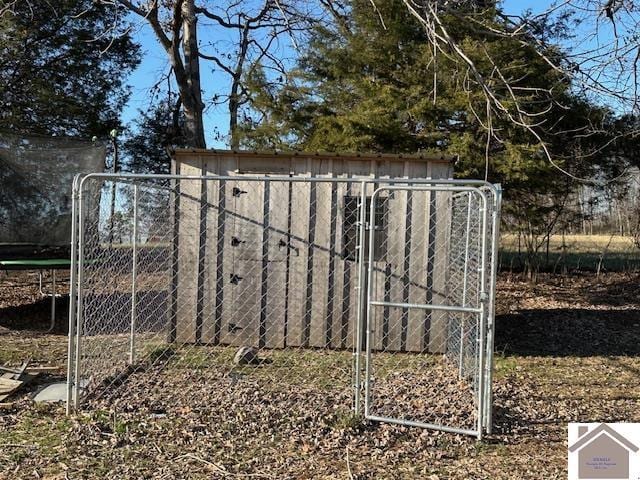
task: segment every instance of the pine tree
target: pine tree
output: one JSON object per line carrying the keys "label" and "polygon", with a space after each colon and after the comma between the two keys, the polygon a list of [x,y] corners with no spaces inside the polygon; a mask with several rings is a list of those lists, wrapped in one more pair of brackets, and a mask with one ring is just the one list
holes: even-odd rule
{"label": "pine tree", "polygon": [[45,1],[14,2],[11,9],[5,10],[0,17],[0,129],[14,132],[85,136],[104,136],[119,125],[119,113],[129,94],[125,78],[139,62],[139,49],[126,31],[127,25],[122,23],[123,12],[111,6],[98,5],[91,0],[60,0],[55,2]]}
{"label": "pine tree", "polygon": [[[621,142],[609,142],[615,135],[615,116],[608,109],[598,107],[574,93],[570,84],[533,49],[511,38],[491,36],[453,18],[444,17],[448,30],[465,48],[485,79],[491,79],[498,61],[502,72],[509,72],[515,102],[530,111],[540,112],[538,129],[556,165],[549,162],[539,138],[513,122],[496,115],[488,115],[485,93],[469,87],[469,72],[441,51],[434,51],[421,25],[412,18],[400,0],[379,0],[375,12],[367,0],[352,0],[348,21],[316,29],[294,72],[282,85],[264,71],[253,76],[250,83],[257,111],[243,124],[243,144],[255,148],[288,148],[311,150],[411,153],[428,150],[459,155],[455,174],[462,178],[483,178],[503,184],[506,194],[504,216],[510,228],[529,236],[533,252],[567,212],[567,199],[574,189],[574,181],[559,171],[558,166],[585,177],[619,169],[625,164],[620,158]],[[486,21],[501,22],[494,3],[482,6],[468,2],[460,7],[472,9]],[[563,31],[563,24],[538,26],[546,39]],[[588,125],[598,125],[600,133],[585,136],[575,134]],[[547,56],[562,56],[561,50],[551,44]],[[599,149],[598,155],[583,155]]]}

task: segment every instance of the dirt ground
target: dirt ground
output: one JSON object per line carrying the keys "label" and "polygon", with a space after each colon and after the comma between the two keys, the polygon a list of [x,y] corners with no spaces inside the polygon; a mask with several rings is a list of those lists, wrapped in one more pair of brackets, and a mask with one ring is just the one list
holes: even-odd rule
{"label": "dirt ground", "polygon": [[[62,406],[35,406],[25,392],[0,409],[0,479],[45,478],[49,479],[132,478],[182,479],[227,478],[300,479],[541,479],[566,478],[567,422],[640,421],[640,275],[609,274],[597,279],[592,275],[543,276],[535,287],[514,277],[501,276],[498,287],[494,434],[482,442],[460,436],[381,424],[364,425],[348,411],[348,391],[332,391],[329,395],[281,382],[266,391],[241,382],[229,389],[228,378],[205,382],[198,372],[190,373],[193,389],[182,391],[183,380],[160,371],[129,377],[126,395],[111,401],[95,401],[92,410],[66,418]],[[35,364],[61,367],[39,381],[63,378],[67,339],[63,332],[45,334],[50,304],[39,299],[33,277],[0,276],[0,363],[18,364],[27,357]],[[58,321],[64,324],[62,307]],[[24,288],[19,280],[32,282]]]}

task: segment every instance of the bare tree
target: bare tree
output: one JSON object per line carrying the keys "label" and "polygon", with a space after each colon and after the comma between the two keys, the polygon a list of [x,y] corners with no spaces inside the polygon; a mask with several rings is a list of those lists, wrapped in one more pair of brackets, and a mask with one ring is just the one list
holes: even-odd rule
{"label": "bare tree", "polygon": [[[638,115],[638,64],[640,60],[640,3],[632,0],[558,0],[545,11],[537,14],[526,13],[519,15],[508,14],[493,0],[402,0],[411,13],[424,27],[434,51],[454,62],[467,73],[468,80],[465,85],[470,94],[480,92],[486,103],[486,109],[476,112],[470,104],[470,109],[487,131],[487,142],[500,142],[499,136],[492,126],[492,119],[499,117],[507,120],[530,134],[538,141],[543,153],[554,166],[569,176],[576,178],[574,174],[566,170],[553,156],[548,147],[549,136],[557,133],[549,123],[546,114],[553,107],[567,108],[562,105],[554,105],[553,84],[546,88],[529,89],[537,98],[537,102],[523,103],[519,95],[525,88],[487,51],[482,66],[474,60],[468,45],[458,39],[450,27],[454,23],[475,28],[479,34],[494,37],[510,38],[531,49],[558,74],[558,83],[563,82],[593,101],[610,108],[618,114]],[[585,157],[596,155],[621,137],[639,132],[632,121],[592,151],[583,153]],[[565,22],[561,42],[543,37],[541,27],[558,21]],[[587,136],[602,133],[601,125],[585,125],[573,133],[577,136]]]}
{"label": "bare tree", "polygon": [[[250,95],[243,81],[248,72],[260,65],[283,74],[287,73],[282,59],[276,53],[281,37],[285,36],[296,47],[296,35],[303,33],[319,12],[310,7],[310,2],[287,0],[235,1],[212,2],[204,1],[196,4],[195,0],[101,0],[102,2],[124,7],[150,25],[158,41],[166,53],[179,95],[178,102],[184,113],[187,143],[194,147],[202,148],[206,146],[203,116],[208,104],[228,104],[230,144],[233,149],[239,147],[236,131],[242,106],[250,102]],[[214,63],[215,67],[228,75],[230,79],[229,91],[225,93],[216,92],[210,99],[203,98],[203,87],[201,77],[201,60]],[[204,28],[209,30],[207,38],[216,38],[216,41],[202,41]],[[234,38],[229,46],[229,40],[221,41],[221,37]]]}
{"label": "bare tree", "polygon": [[296,37],[306,31],[315,18],[311,11],[301,10],[299,5],[281,0],[268,0],[256,8],[251,8],[251,2],[234,2],[227,6],[199,7],[195,10],[218,28],[231,30],[235,35],[233,53],[227,50],[228,43],[220,40],[209,42],[200,49],[200,57],[213,62],[218,68],[230,76],[230,86],[228,94],[224,95],[217,94],[213,100],[215,104],[228,103],[230,143],[231,148],[239,148],[239,140],[237,130],[241,108],[251,101],[251,95],[243,80],[258,67],[266,68],[276,76],[281,78],[286,75],[287,68],[278,45],[282,35],[289,39],[292,47],[297,48]]}

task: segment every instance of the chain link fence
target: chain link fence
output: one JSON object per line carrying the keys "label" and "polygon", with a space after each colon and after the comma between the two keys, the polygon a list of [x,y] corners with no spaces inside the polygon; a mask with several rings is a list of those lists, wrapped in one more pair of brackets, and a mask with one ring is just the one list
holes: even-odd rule
{"label": "chain link fence", "polygon": [[[366,416],[375,420],[427,427],[448,431],[480,435],[489,422],[484,419],[490,414],[488,385],[492,359],[491,286],[494,274],[491,265],[494,198],[477,188],[442,186],[418,186],[405,189],[390,187],[380,189],[380,199],[386,197],[403,204],[404,214],[395,218],[386,211],[379,221],[372,216],[371,221],[388,229],[389,233],[379,246],[387,255],[384,271],[369,261],[369,345],[367,349],[367,399]],[[388,241],[400,230],[405,236],[403,244]]]}
{"label": "chain link fence", "polygon": [[[107,404],[126,409],[134,393],[159,401],[189,404],[190,398],[217,391],[217,402],[226,396],[258,397],[260,402],[279,402],[283,405],[321,403],[362,412],[375,420],[376,414],[400,422],[459,426],[464,433],[481,434],[478,409],[483,403],[483,360],[490,367],[489,331],[491,288],[491,213],[483,202],[496,203],[476,188],[456,184],[434,185],[375,179],[331,178],[130,176],[96,175],[76,180],[74,208],[72,303],[70,318],[69,409]],[[370,300],[375,297],[391,305],[372,308]]]}

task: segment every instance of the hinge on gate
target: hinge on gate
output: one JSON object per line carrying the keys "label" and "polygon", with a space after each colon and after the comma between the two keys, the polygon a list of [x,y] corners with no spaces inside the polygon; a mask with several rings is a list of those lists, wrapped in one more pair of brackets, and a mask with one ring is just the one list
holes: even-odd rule
{"label": "hinge on gate", "polygon": [[488,294],[485,292],[481,292],[480,295],[480,302],[486,302],[488,299]]}

